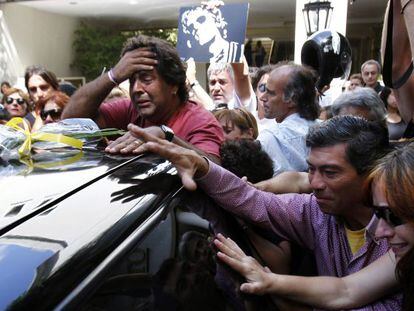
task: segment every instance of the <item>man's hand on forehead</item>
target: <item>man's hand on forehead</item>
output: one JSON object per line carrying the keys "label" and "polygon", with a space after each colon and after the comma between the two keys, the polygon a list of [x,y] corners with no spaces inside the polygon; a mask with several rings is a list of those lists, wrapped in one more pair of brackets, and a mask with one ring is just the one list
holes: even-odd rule
{"label": "man's hand on forehead", "polygon": [[120,60],[117,64],[112,70],[114,78],[118,84],[128,79],[133,76],[136,72],[143,71],[153,70],[156,65],[158,64],[158,60],[156,58],[157,54],[152,51],[150,47],[143,47],[127,52]]}

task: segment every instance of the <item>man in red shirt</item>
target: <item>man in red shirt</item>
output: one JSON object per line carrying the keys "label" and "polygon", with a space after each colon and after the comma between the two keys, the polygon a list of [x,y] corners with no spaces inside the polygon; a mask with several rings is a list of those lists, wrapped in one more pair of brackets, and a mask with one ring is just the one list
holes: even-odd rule
{"label": "man in red shirt", "polygon": [[[140,35],[129,39],[123,49],[121,61],[105,75],[101,76],[79,89],[71,98],[63,113],[61,118],[85,117],[94,119],[100,128],[114,127],[126,130],[130,123],[140,126],[150,133],[160,138],[164,138],[177,144],[197,151],[213,160],[219,160],[219,148],[223,140],[223,133],[220,125],[208,111],[194,102],[188,100],[188,93],[186,85],[186,71],[174,47],[165,41],[157,38]],[[105,150],[111,153],[124,153],[139,152],[138,148],[143,142],[128,133],[111,143]],[[106,103],[102,103],[113,88],[128,78],[130,83],[130,99],[123,99]]]}

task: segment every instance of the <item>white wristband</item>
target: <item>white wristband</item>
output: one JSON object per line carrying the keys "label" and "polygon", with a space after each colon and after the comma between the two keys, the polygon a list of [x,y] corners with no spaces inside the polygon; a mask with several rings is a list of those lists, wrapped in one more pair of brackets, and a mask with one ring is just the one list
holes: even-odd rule
{"label": "white wristband", "polygon": [[196,79],[194,82],[190,84],[190,87],[193,88],[194,86],[199,85],[199,83]]}
{"label": "white wristband", "polygon": [[115,85],[118,86],[118,84],[115,79],[111,68],[108,72],[108,77],[111,82]]}

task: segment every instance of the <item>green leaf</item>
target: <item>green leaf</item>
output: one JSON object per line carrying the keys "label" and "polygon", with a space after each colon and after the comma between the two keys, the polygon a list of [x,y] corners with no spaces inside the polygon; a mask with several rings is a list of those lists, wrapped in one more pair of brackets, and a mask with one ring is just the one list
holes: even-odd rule
{"label": "green leaf", "polygon": [[75,38],[73,43],[74,55],[74,59],[71,66],[78,69],[87,81],[93,80],[101,74],[104,67],[108,69],[116,65],[119,60],[122,47],[127,38],[141,34],[158,37],[176,45],[177,39],[177,29],[152,29],[122,32],[109,29],[91,26],[85,23],[81,23],[78,29],[74,31]]}

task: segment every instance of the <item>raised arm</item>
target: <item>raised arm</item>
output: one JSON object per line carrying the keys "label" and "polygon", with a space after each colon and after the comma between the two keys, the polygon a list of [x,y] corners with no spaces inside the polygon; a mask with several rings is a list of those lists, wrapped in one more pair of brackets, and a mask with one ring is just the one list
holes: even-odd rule
{"label": "raised arm", "polygon": [[251,101],[252,96],[254,96],[254,91],[249,77],[248,64],[243,56],[243,63],[232,63],[231,65],[233,70],[234,76],[234,86],[235,92],[240,100],[244,108],[250,111],[254,111],[257,107],[254,105],[257,101]]}
{"label": "raised arm", "polygon": [[94,119],[100,128],[105,128],[104,119],[99,116],[99,108],[101,104],[112,89],[115,86],[130,78],[135,72],[142,70],[152,70],[157,63],[157,59],[153,59],[156,55],[147,48],[140,48],[126,53],[112,70],[111,73],[111,78],[115,81],[111,81],[109,73],[101,76],[83,86],[71,97],[62,114],[62,119],[81,117]]}
{"label": "raised arm", "polygon": [[286,193],[311,193],[312,191],[310,186],[308,177],[308,173],[304,172],[288,171],[280,174],[270,179],[254,184],[253,186],[260,190],[277,194]]}
{"label": "raised arm", "polygon": [[187,62],[187,66],[186,75],[188,83],[190,86],[195,96],[202,105],[208,110],[213,110],[215,107],[214,103],[211,97],[210,96],[200,84],[197,80],[196,77],[196,65],[193,58],[190,58]]}
{"label": "raised arm", "polygon": [[317,308],[336,309],[345,309],[359,307],[370,303],[381,298],[381,297],[393,292],[398,288],[398,283],[396,279],[395,270],[396,264],[394,259],[394,255],[391,251],[358,272],[343,278],[329,277],[305,277],[286,275],[282,275],[271,273],[269,269],[263,267],[253,258],[244,254],[234,241],[219,234],[214,242],[219,250],[217,256],[225,263],[245,277],[247,282],[241,285],[240,290],[246,293],[261,295],[266,294],[272,294],[310,305]]}

